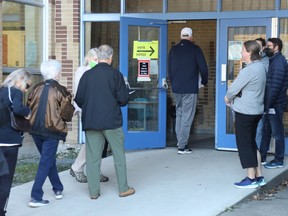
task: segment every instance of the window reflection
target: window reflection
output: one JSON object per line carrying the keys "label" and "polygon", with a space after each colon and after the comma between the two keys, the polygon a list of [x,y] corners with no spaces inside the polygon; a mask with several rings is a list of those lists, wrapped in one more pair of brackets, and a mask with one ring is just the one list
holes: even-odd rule
{"label": "window reflection", "polygon": [[35,7],[26,5],[8,2],[3,1],[2,5],[3,9],[3,29],[2,33],[3,41],[3,56],[2,54],[3,67],[16,67],[39,68],[40,64],[42,60],[42,43],[43,45],[42,36],[42,8]]}
{"label": "window reflection", "polygon": [[288,1],[286,0],[281,0],[280,7],[282,9],[288,9]]}
{"label": "window reflection", "polygon": [[85,25],[85,53],[87,53],[90,49],[94,47],[98,47],[103,44],[107,44],[111,46],[112,47],[114,51],[112,64],[115,68],[119,68],[119,31],[115,31],[115,29],[119,29],[119,23],[117,22],[86,22]]}
{"label": "window reflection", "polygon": [[126,13],[158,13],[162,12],[162,6],[163,0],[144,0],[146,1],[140,0],[126,0],[126,5],[125,7]]}
{"label": "window reflection", "polygon": [[231,0],[222,0],[222,11],[236,11],[255,10],[274,10],[275,8],[275,0],[237,0],[239,1]]}
{"label": "window reflection", "polygon": [[198,12],[211,11],[215,11],[217,10],[216,5],[217,7],[217,0],[193,0],[195,1],[187,0],[182,0],[180,5],[179,2],[179,1],[172,0],[168,0],[168,12]]}
{"label": "window reflection", "polygon": [[88,13],[120,13],[120,0],[85,0],[85,12]]}

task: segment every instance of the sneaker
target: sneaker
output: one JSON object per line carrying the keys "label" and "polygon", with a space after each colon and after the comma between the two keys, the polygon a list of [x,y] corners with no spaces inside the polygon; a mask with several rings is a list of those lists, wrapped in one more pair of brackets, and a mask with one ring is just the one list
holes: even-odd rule
{"label": "sneaker", "polygon": [[178,149],[178,154],[182,154],[180,155],[184,154],[188,154],[192,153],[192,149],[191,151],[186,149]]}
{"label": "sneaker", "polygon": [[283,160],[282,162],[276,161],[275,159],[271,161],[265,165],[264,166],[264,167],[269,169],[280,168],[284,167]]}
{"label": "sneaker", "polygon": [[100,177],[100,182],[105,182],[109,181],[109,179],[106,175],[105,177],[101,172]]}
{"label": "sneaker", "polygon": [[93,200],[98,199],[100,195],[101,194],[96,194],[98,195],[92,195],[89,197]]}
{"label": "sneaker", "polygon": [[47,200],[39,200],[39,201],[32,198],[31,199],[28,205],[31,207],[33,207],[33,208],[45,206],[49,204],[49,201]]}
{"label": "sneaker", "polygon": [[261,157],[261,165],[266,165],[267,164],[266,159],[266,157]]}
{"label": "sneaker", "polygon": [[63,198],[63,196],[62,191],[56,191],[54,194],[56,200],[59,200]]}
{"label": "sneaker", "polygon": [[265,161],[261,161],[261,165],[263,165],[263,166],[267,164],[267,162]]}
{"label": "sneaker", "polygon": [[234,183],[234,186],[238,188],[247,188],[254,189],[259,187],[258,183],[257,183],[256,179],[251,179],[247,177],[242,180],[242,181]]}
{"label": "sneaker", "polygon": [[187,146],[189,145],[185,145],[185,151],[189,153],[192,153],[192,149]]}
{"label": "sneaker", "polygon": [[266,182],[263,176],[258,176],[260,177],[256,177],[256,180],[259,186],[262,186],[266,185]]}
{"label": "sneaker", "polygon": [[71,167],[70,172],[71,176],[75,177],[77,181],[81,183],[85,183],[87,182],[87,178],[84,173],[85,172],[78,172],[74,171]]}
{"label": "sneaker", "polygon": [[131,187],[132,188],[130,188],[125,192],[120,193],[119,196],[120,197],[124,197],[132,195],[135,193],[135,189]]}

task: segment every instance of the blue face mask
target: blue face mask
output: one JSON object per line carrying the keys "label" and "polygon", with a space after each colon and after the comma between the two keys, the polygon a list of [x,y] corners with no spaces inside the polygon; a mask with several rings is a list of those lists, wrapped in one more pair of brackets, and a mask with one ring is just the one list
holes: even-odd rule
{"label": "blue face mask", "polygon": [[92,60],[88,62],[90,63],[89,64],[90,68],[92,68],[96,66],[97,64],[97,62],[93,60]]}

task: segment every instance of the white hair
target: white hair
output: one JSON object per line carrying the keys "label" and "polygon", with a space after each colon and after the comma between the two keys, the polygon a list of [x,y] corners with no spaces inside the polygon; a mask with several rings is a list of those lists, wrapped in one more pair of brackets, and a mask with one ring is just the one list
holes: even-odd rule
{"label": "white hair", "polygon": [[106,60],[111,58],[113,54],[113,48],[111,46],[107,45],[101,45],[98,49],[98,60]]}
{"label": "white hair", "polygon": [[25,69],[18,69],[9,74],[6,78],[3,83],[3,87],[4,86],[10,87],[15,86],[15,85],[17,81],[21,81],[21,88],[25,89],[28,82],[31,81],[31,75],[30,71],[29,71]]}
{"label": "white hair", "polygon": [[98,48],[97,50],[97,48],[93,48],[89,50],[85,56],[84,60],[83,65],[86,66],[89,64],[89,60],[90,58],[97,57]]}
{"label": "white hair", "polygon": [[44,79],[45,80],[52,79],[56,79],[60,72],[61,68],[61,63],[56,60],[49,60],[42,62],[40,69],[42,75]]}

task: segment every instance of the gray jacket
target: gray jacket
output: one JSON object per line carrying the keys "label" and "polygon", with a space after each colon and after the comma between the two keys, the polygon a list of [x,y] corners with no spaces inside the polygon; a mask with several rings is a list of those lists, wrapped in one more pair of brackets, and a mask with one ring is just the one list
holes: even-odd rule
{"label": "gray jacket", "polygon": [[226,94],[227,98],[232,101],[232,106],[233,110],[239,113],[251,115],[256,115],[264,113],[264,95],[265,91],[266,75],[265,68],[262,62],[257,60],[249,64],[244,68],[240,71],[238,75],[229,88]]}

